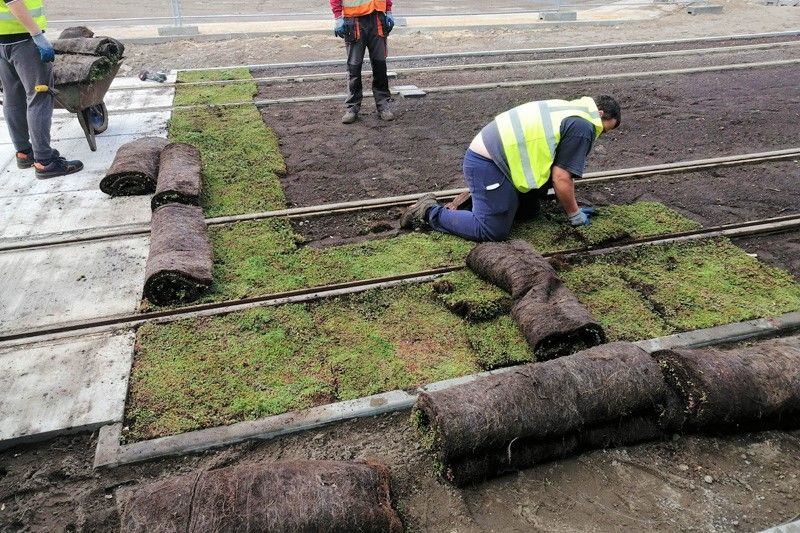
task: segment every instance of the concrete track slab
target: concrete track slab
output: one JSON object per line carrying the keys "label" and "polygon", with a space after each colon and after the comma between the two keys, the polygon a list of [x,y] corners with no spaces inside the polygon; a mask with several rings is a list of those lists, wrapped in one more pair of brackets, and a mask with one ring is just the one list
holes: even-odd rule
{"label": "concrete track slab", "polygon": [[0,410],[2,417],[0,424],[0,449],[21,440],[27,440],[69,430],[90,429],[122,420],[135,338],[134,332],[29,345],[12,349],[0,349]]}
{"label": "concrete track slab", "polygon": [[128,142],[144,136],[166,136],[166,123],[169,117],[169,112],[124,116],[114,116],[108,132],[97,138],[98,152],[90,152],[76,120],[74,126],[61,137],[54,137],[53,145],[67,157],[82,159],[85,169],[73,175],[45,180],[37,180],[32,170],[18,170],[14,160],[13,148],[9,148],[3,161],[4,165],[0,180],[0,198],[7,197],[86,190],[99,190],[99,183],[109,167],[119,147]]}
{"label": "concrete track slab", "polygon": [[149,250],[149,235],[63,246],[0,253],[0,272],[4,273],[0,281],[0,333],[10,333],[60,324],[68,324],[83,320],[117,316],[135,312],[140,301],[144,282],[145,263]]}
{"label": "concrete track slab", "polygon": [[116,227],[149,222],[151,217],[150,196],[139,196],[111,198],[97,189],[53,194],[43,194],[30,196],[0,198],[0,208],[3,212],[3,216],[0,220],[0,243],[13,241],[17,242],[26,237],[38,237],[61,233],[75,233],[102,228]]}

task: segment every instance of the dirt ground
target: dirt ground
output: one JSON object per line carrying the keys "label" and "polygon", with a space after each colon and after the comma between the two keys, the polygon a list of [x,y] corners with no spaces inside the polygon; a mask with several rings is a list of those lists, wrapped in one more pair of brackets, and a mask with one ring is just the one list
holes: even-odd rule
{"label": "dirt ground", "polygon": [[[722,0],[715,2],[724,6],[723,14],[692,16],[678,8],[671,14],[649,21],[639,21],[610,26],[568,25],[521,29],[502,27],[483,29],[435,31],[425,30],[392,34],[389,40],[390,54],[395,55],[422,54],[472,50],[527,48],[629,41],[667,39],[795,30],[800,26],[800,10],[785,7],[765,6],[756,0]],[[334,37],[331,30],[331,35],[278,36],[217,42],[200,42],[188,41],[149,45],[129,44],[123,73],[137,72],[142,68],[166,70],[170,69],[302,61],[325,59],[342,59],[346,57],[342,41]],[[402,2],[398,2],[397,13],[403,10]],[[142,8],[137,4],[132,8],[138,11]]]}
{"label": "dirt ground", "polygon": [[672,440],[606,451],[597,451],[539,466],[520,473],[459,490],[439,482],[433,474],[432,458],[421,450],[406,413],[344,423],[328,429],[261,443],[246,443],[200,455],[94,472],[91,467],[95,441],[90,436],[62,437],[51,442],[0,453],[0,531],[110,531],[117,528],[114,489],[200,468],[211,469],[237,463],[291,459],[337,459],[374,458],[389,464],[393,475],[392,488],[396,504],[409,531],[453,532],[600,531],[755,531],[790,520],[800,512],[798,466],[800,459],[800,432],[770,432],[720,437],[674,436]]}
{"label": "dirt ground", "polygon": [[[621,127],[599,139],[589,159],[586,170],[594,171],[787,148],[797,145],[797,139],[785,132],[792,131],[800,118],[799,69],[788,67],[736,72],[707,73],[591,84],[432,94],[422,99],[404,100],[398,104],[400,118],[390,124],[380,121],[367,101],[363,116],[353,126],[344,126],[338,120],[342,104],[326,102],[268,107],[261,110],[266,123],[277,131],[288,170],[283,182],[289,206],[302,206],[464,186],[461,169],[463,154],[474,135],[497,114],[527,101],[561,96],[569,98],[583,94],[615,94],[624,109]],[[310,151],[306,139],[315,139]]]}
{"label": "dirt ground", "polygon": [[[397,507],[410,531],[755,531],[799,517],[800,431],[708,437],[677,436],[671,441],[579,455],[459,491],[435,479],[430,458],[420,447],[404,413],[338,424],[327,429],[260,443],[246,443],[202,454],[95,472],[91,468],[96,436],[77,435],[0,452],[0,531],[109,531],[117,528],[114,489],[200,468],[208,469],[243,462],[297,458],[331,459],[376,458],[390,464]],[[268,109],[264,117],[279,129],[290,170],[285,185],[294,206],[461,186],[460,162],[469,140],[494,114],[520,102],[544,96],[541,88],[452,95],[429,95],[425,100],[401,102],[401,117],[393,124],[382,123],[369,113],[354,127],[344,131],[338,121],[342,105],[331,103]],[[795,146],[798,116],[798,70],[794,68],[697,75],[586,86],[581,92],[618,94],[625,107],[623,128],[599,141],[590,161],[590,171]],[[544,29],[429,32],[391,36],[393,54],[526,47],[796,29],[800,22],[800,8],[774,8],[740,0],[723,1],[725,14],[694,18],[679,12],[657,21],[603,28],[569,27]],[[587,198],[598,203],[658,199],[707,225],[797,212],[797,161],[625,182],[585,189]],[[126,73],[141,67],[170,68],[344,57],[340,42],[331,37],[274,37],[223,42],[130,46]],[[794,234],[743,239],[738,243],[764,260],[788,269],[800,280],[800,235]],[[371,214],[358,227],[378,237],[395,231]],[[357,162],[345,155],[355,149],[366,155]],[[320,139],[310,150],[308,138]]]}

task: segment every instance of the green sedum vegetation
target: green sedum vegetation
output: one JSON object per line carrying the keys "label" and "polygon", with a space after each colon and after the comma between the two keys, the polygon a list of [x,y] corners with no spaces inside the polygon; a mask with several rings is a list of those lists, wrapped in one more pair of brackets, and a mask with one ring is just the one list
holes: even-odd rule
{"label": "green sedum vegetation", "polygon": [[[240,421],[465,375],[484,370],[533,361],[533,356],[508,313],[483,321],[466,320],[449,311],[431,283],[381,290],[317,302],[251,310],[219,317],[188,320],[166,325],[144,325],[139,331],[127,413],[128,439],[136,440]],[[800,310],[800,288],[786,272],[765,266],[726,240],[643,247],[566,266],[560,275],[605,328],[611,340],[634,340]],[[449,281],[456,287],[481,286],[464,271]]]}
{"label": "green sedum vegetation", "polygon": [[[201,204],[207,217],[222,216],[285,208],[285,199],[279,177],[285,173],[285,163],[279,150],[277,135],[263,123],[259,110],[253,106],[186,109],[175,110],[169,124],[169,139],[175,142],[185,142],[195,145],[201,153],[203,162],[203,186]],[[174,102],[175,106],[251,100],[256,92],[256,83],[237,83],[223,86],[178,86]],[[241,78],[251,77],[247,68],[216,71],[182,72],[179,76],[179,82]]]}

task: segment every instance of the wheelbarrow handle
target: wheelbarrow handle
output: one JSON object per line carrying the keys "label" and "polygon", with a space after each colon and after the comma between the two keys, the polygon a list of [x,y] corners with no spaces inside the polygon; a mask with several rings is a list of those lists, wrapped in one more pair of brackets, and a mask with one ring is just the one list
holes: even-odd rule
{"label": "wheelbarrow handle", "polygon": [[53,87],[51,87],[45,84],[38,84],[40,85],[35,85],[34,90],[35,92],[40,93],[49,92],[58,103],[60,105],[65,108],[66,108],[63,102],[59,97],[60,95],[60,91]]}

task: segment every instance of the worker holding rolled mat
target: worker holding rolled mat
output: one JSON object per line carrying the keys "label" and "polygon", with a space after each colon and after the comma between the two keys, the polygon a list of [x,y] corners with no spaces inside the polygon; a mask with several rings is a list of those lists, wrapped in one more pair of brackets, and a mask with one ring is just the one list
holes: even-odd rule
{"label": "worker holding rolled mat", "polygon": [[464,176],[471,195],[472,207],[471,211],[451,209],[437,203],[435,195],[427,194],[407,209],[401,218],[401,228],[429,228],[476,241],[499,241],[507,238],[521,201],[533,199],[533,205],[538,205],[538,198],[545,195],[551,187],[573,226],[588,225],[595,210],[589,207],[580,207],[576,200],[573,178],[582,176],[586,159],[595,140],[603,133],[614,129],[619,125],[621,117],[620,106],[614,98],[605,95],[594,98],[586,96],[576,100],[549,100],[526,103],[499,115],[479,132],[470,145],[463,162]]}
{"label": "worker holding rolled mat", "polygon": [[56,55],[52,45],[44,33],[47,23],[44,11],[43,0],[5,0],[0,5],[0,79],[3,89],[3,110],[9,132],[16,151],[16,165],[22,169],[34,167],[36,177],[41,179],[61,176],[80,171],[84,167],[80,161],[68,161],[50,146],[50,132],[53,110],[53,95],[48,91],[35,91],[36,86],[53,87],[52,61]]}
{"label": "worker holding rolled mat", "polygon": [[394,114],[390,107],[390,95],[386,63],[387,53],[387,37],[394,25],[394,19],[392,13],[392,0],[329,0],[335,19],[334,35],[344,39],[346,44],[349,81],[348,85],[349,95],[346,101],[347,110],[342,119],[342,123],[349,124],[355,122],[359,114],[363,97],[363,89],[361,73],[365,52],[368,48],[372,71],[372,89],[380,119],[387,121],[394,120]]}

